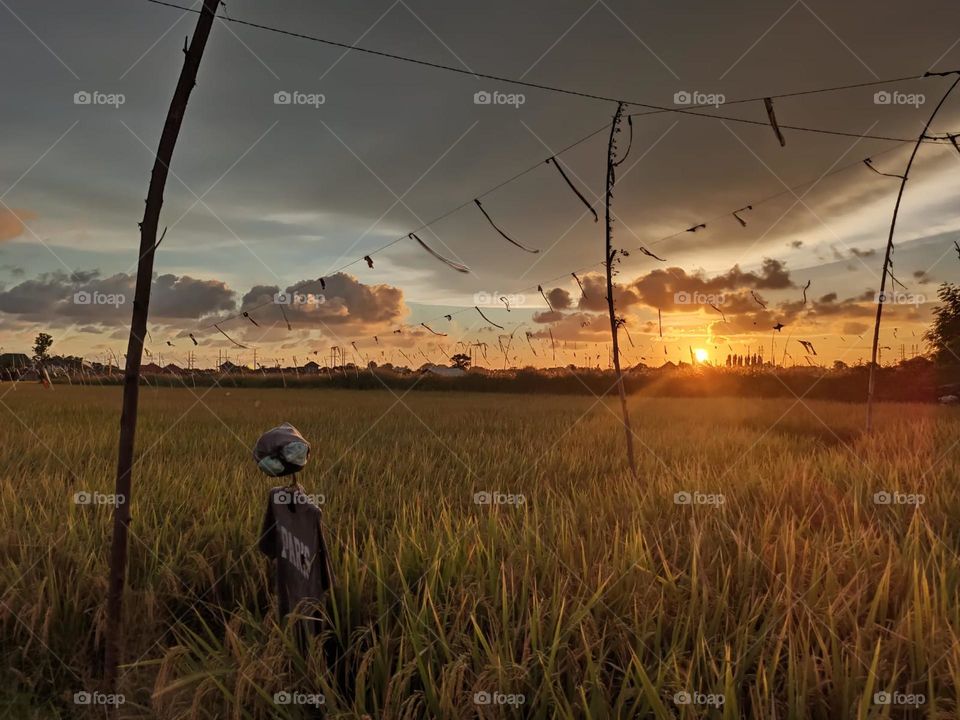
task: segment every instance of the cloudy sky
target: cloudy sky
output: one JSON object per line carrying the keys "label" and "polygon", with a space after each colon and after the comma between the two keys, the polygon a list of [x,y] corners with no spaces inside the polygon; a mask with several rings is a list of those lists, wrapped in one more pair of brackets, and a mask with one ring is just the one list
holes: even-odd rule
{"label": "cloudy sky", "polygon": [[[703,113],[757,121],[752,124],[633,107],[633,146],[619,169],[614,200],[615,245],[630,251],[618,268],[616,297],[630,336],[624,351],[632,363],[687,359],[693,347],[722,362],[727,353],[770,352],[773,324],[786,326],[773,338],[775,354],[796,362],[855,362],[866,357],[886,236],[899,182],[864,167],[867,156],[881,172],[900,174],[917,135],[953,78],[914,79],[774,100],[779,123],[847,133],[827,135],[784,129],[785,148],[767,124],[763,101],[723,105],[730,101],[960,69],[960,4],[945,1],[648,2],[539,0],[474,4],[415,0],[228,2],[226,16],[468,70],[462,75],[224,22],[215,24],[175,154],[160,225],[170,228],[157,255],[148,347],[154,359],[182,364],[193,349],[201,366],[227,351],[234,360],[290,363],[341,345],[353,359],[439,361],[463,341],[502,364],[497,338],[514,332],[509,361],[542,365],[607,362],[608,325],[603,317],[603,229],[546,159],[558,153],[562,168],[592,204],[603,192],[607,137],[615,103],[482,79],[468,73],[496,75],[680,110],[686,97],[718,101]],[[143,204],[155,147],[196,15],[140,0],[86,2],[0,0],[0,59],[5,67],[0,162],[0,347],[26,352],[39,330],[54,334],[56,351],[99,359],[124,352]],[[888,312],[881,341],[888,359],[919,346],[939,282],[958,280],[960,152],[945,143],[920,148],[898,222],[894,273],[904,286]],[[933,122],[934,133],[960,132],[959,91]],[[405,236],[412,231],[437,253],[470,269],[457,273]],[[471,201],[478,196],[497,225],[532,254],[504,240]],[[478,93],[497,93],[498,102],[477,104]],[[813,358],[796,340],[809,340],[819,353]]]}

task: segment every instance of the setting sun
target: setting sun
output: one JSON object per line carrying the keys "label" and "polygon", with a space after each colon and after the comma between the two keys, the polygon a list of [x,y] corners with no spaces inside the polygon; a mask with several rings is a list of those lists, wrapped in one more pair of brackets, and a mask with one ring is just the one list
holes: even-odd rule
{"label": "setting sun", "polygon": [[696,348],[694,351],[694,357],[698,363],[706,363],[709,359],[708,352],[704,349],[700,348]]}

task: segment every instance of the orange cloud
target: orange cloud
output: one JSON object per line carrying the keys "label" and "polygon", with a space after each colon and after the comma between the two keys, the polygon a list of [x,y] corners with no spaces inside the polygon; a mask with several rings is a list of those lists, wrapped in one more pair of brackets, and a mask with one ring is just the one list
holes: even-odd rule
{"label": "orange cloud", "polygon": [[25,222],[37,218],[36,214],[26,210],[10,209],[2,208],[0,211],[0,242],[4,242],[15,238],[23,234],[25,227]]}

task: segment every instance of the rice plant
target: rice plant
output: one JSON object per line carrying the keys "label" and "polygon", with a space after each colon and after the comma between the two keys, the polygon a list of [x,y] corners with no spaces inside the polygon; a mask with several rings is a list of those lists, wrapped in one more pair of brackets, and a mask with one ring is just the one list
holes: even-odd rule
{"label": "rice plant", "polygon": [[[900,404],[878,405],[874,435],[862,435],[863,406],[807,400],[630,398],[640,481],[628,472],[615,398],[218,388],[143,388],[132,506],[133,519],[119,718],[311,718],[316,709],[341,718],[806,718],[957,717],[960,507],[956,462],[960,415],[948,408]],[[0,436],[0,662],[0,717],[103,717],[103,708],[74,703],[74,694],[98,688],[120,388],[58,387],[51,391],[22,384],[2,397]],[[267,560],[255,548],[270,480],[257,471],[249,450],[259,433],[282,420],[292,422],[314,444],[302,485],[322,497],[337,586],[325,601],[325,631],[302,655],[289,625],[278,622]]]}

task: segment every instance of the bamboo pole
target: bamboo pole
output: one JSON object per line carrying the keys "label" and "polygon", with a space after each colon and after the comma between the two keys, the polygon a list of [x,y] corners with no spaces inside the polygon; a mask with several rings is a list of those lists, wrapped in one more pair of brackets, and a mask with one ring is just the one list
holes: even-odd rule
{"label": "bamboo pole", "polygon": [[960,70],[949,73],[926,73],[924,76],[958,74],[956,78],[944,94],[929,117],[914,146],[902,176],[892,218],[884,257],[880,289],[877,299],[877,307],[872,346],[871,362],[869,367],[866,415],[866,431],[871,433],[873,422],[873,403],[875,392],[875,374],[878,358],[879,335],[887,281],[893,248],[894,235],[898,214],[908,178],[918,151],[933,121],[949,96],[960,82]]}
{"label": "bamboo pole", "polygon": [[185,48],[184,64],[166,118],[152,171],[140,233],[139,257],[130,331],[126,356],[115,493],[117,500],[114,511],[106,617],[104,680],[108,692],[115,692],[121,652],[123,594],[127,568],[132,474],[139,393],[140,370],[146,333],[158,226],[169,167],[189,99],[220,0],[204,0],[189,48]]}
{"label": "bamboo pole", "polygon": [[617,386],[621,404],[622,416],[625,434],[628,460],[632,475],[636,479],[638,475],[634,452],[633,439],[620,360],[618,337],[619,321],[616,315],[614,298],[613,269],[617,251],[612,246],[613,229],[611,212],[612,194],[616,179],[616,136],[619,132],[623,114],[624,105],[621,101],[618,105],[611,127],[608,146],[605,200],[605,243],[606,289],[612,341],[612,354]]}

